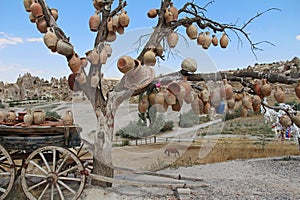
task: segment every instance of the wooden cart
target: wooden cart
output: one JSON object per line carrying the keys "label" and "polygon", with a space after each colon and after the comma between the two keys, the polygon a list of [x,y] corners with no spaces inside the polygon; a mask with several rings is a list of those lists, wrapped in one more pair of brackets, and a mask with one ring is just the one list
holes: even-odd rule
{"label": "wooden cart", "polygon": [[[27,127],[0,125],[0,199],[4,199],[12,189],[16,177],[20,175],[20,180],[21,186],[26,196],[30,199],[77,199],[83,190],[86,180],[86,171],[79,154],[81,141],[80,137],[81,127],[75,126],[31,126]],[[77,148],[79,151],[71,151]]]}

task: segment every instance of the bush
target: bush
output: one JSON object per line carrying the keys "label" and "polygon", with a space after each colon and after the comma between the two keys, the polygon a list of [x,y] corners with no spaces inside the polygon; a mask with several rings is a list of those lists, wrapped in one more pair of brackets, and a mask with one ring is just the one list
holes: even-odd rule
{"label": "bush", "polygon": [[180,115],[180,117],[179,126],[183,128],[190,127],[191,127],[195,124],[199,124],[199,119],[198,115],[197,115],[191,110],[189,110],[189,111]]}
{"label": "bush", "polygon": [[226,111],[224,118],[224,121],[226,121],[241,117],[241,111],[242,107],[238,107],[240,108],[237,108],[232,111]]}
{"label": "bush", "polygon": [[56,119],[61,119],[61,116],[55,111],[46,111],[46,117],[49,116],[47,117],[52,117]]}
{"label": "bush", "polygon": [[174,122],[172,121],[167,121],[163,127],[160,131],[163,132],[169,131],[170,129],[170,131],[173,130],[174,124]]}
{"label": "bush", "polygon": [[2,103],[0,103],[0,108],[3,109],[5,108],[5,105]]}

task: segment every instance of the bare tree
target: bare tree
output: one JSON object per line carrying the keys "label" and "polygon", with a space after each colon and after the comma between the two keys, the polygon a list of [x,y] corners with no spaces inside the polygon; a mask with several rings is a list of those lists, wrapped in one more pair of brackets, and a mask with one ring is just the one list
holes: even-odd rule
{"label": "bare tree", "polygon": [[[153,80],[153,76],[148,74],[153,72],[150,67],[147,74],[135,83],[131,83],[126,86],[128,73],[133,72],[139,64],[144,65],[150,63],[145,63],[144,55],[149,51],[155,52],[155,59],[165,60],[163,53],[157,53],[159,44],[165,53],[175,46],[169,44],[167,40],[171,33],[175,33],[179,27],[185,27],[187,32],[191,29],[192,33],[188,33],[189,38],[195,41],[205,49],[209,47],[210,43],[206,45],[200,40],[200,36],[208,37],[211,43],[212,38],[204,33],[198,33],[198,30],[210,29],[214,33],[224,33],[224,37],[227,37],[226,32],[231,30],[235,34],[241,43],[243,37],[249,42],[252,52],[261,49],[257,46],[262,42],[271,43],[266,41],[256,43],[252,42],[250,36],[246,31],[247,26],[263,14],[276,9],[272,8],[257,14],[241,26],[234,24],[223,24],[206,17],[206,7],[214,2],[210,2],[206,5],[200,6],[193,1],[185,3],[182,8],[177,9],[170,0],[162,0],[159,8],[150,10],[147,16],[157,19],[157,23],[154,28],[147,42],[142,48],[135,61],[134,67],[125,73],[120,83],[111,91],[106,96],[103,91],[101,71],[103,62],[99,59],[96,63],[90,63],[90,67],[88,73],[82,66],[82,61],[77,68],[72,70],[74,75],[68,78],[75,84],[71,88],[83,91],[93,106],[98,122],[95,140],[94,163],[93,173],[105,176],[113,177],[114,173],[111,154],[114,125],[114,118],[117,108],[125,100],[132,96],[140,94],[145,91],[153,89],[157,80]],[[108,57],[107,44],[115,40],[117,30],[120,35],[126,25],[120,22],[121,16],[127,13],[123,11],[127,5],[126,1],[120,0],[115,5],[112,0],[94,0],[93,3],[96,10],[95,14],[99,21],[99,25],[96,27],[97,35],[94,43],[94,47],[98,55],[105,52]],[[43,15],[39,16],[32,16],[38,21],[45,20],[46,24],[46,28],[50,27],[52,31],[57,37],[59,41],[64,42],[72,46],[69,39],[55,21],[55,13],[48,6],[45,0],[37,0],[33,3],[38,3],[42,7]],[[190,74],[185,69],[178,72],[171,74],[162,78],[161,82],[166,83],[176,80],[183,80],[185,76],[189,81],[203,81],[202,74]],[[74,60],[78,61],[78,55],[74,51],[65,55],[69,64]],[[243,81],[238,77],[242,74],[236,74],[233,76],[225,76],[231,80]],[[97,182],[96,184],[104,186],[110,186],[110,183]],[[111,25],[114,20],[118,21],[116,25]],[[226,48],[226,44],[222,44],[222,48]],[[59,49],[52,48],[54,52]],[[221,78],[225,78],[223,73]],[[40,32],[45,33],[45,28],[44,30]]]}

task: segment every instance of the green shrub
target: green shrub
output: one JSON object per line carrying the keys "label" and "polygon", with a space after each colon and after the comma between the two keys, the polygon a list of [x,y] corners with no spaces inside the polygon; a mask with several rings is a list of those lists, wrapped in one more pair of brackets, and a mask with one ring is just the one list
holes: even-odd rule
{"label": "green shrub", "polygon": [[127,139],[123,140],[122,139],[122,144],[120,145],[124,146],[128,146],[129,144],[129,140]]}
{"label": "green shrub", "polygon": [[225,115],[224,116],[224,120],[226,121],[231,120],[237,118],[239,118],[241,115],[241,111],[242,107],[238,107],[240,108],[237,108],[232,111],[226,111]]}
{"label": "green shrub", "polygon": [[0,108],[3,109],[5,108],[5,105],[1,103],[0,104]]}
{"label": "green shrub", "polygon": [[50,117],[54,117],[56,119],[61,119],[61,116],[55,111],[46,111],[46,116]]}
{"label": "green shrub", "polygon": [[199,119],[198,115],[197,115],[191,110],[189,110],[189,111],[180,115],[180,117],[179,126],[183,128],[190,127],[191,127],[195,124],[199,124]]}
{"label": "green shrub", "polygon": [[163,132],[169,131],[170,129],[170,131],[173,130],[174,126],[174,122],[172,121],[167,121],[163,127],[160,131]]}

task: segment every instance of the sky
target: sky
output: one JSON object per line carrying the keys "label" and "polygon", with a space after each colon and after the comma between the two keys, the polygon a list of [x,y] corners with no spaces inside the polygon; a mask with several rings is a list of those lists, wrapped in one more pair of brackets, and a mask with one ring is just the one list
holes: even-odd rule
{"label": "sky", "polygon": [[[216,0],[207,7],[206,17],[221,23],[242,25],[253,16],[270,8],[277,8],[282,11],[271,11],[254,20],[245,30],[249,34],[253,42],[270,41],[273,45],[262,43],[259,47],[264,51],[256,51],[256,57],[252,52],[249,44],[241,34],[242,44],[238,42],[237,38],[233,32],[227,31],[230,41],[229,46],[225,49],[211,46],[208,50],[204,50],[193,40],[179,38],[179,44],[173,52],[177,54],[167,54],[167,61],[161,61],[155,68],[157,74],[169,71],[179,71],[182,58],[191,57],[197,59],[198,68],[197,73],[219,70],[245,68],[256,63],[269,63],[290,60],[296,56],[300,57],[300,28],[299,24],[300,14],[300,5],[298,0]],[[52,76],[57,78],[67,76],[71,73],[65,57],[59,54],[50,51],[43,42],[43,34],[38,31],[35,24],[29,21],[29,13],[25,11],[22,0],[11,0],[9,1],[0,1],[1,12],[0,31],[0,81],[9,82],[15,82],[19,76],[27,72],[45,79],[50,80]],[[139,49],[136,42],[141,35],[149,34],[157,22],[157,18],[151,19],[147,17],[147,12],[152,8],[157,8],[161,5],[159,0],[128,0],[126,10],[130,18],[130,23],[122,36],[118,35],[117,39],[113,44],[113,54],[103,69],[104,77],[120,77],[123,75],[117,70],[116,61],[121,55],[137,55]],[[58,9],[59,16],[57,23],[69,38],[74,47],[76,52],[80,57],[85,56],[85,52],[93,48],[96,33],[89,30],[88,22],[90,17],[95,11],[91,0],[62,1],[46,0],[49,7]],[[173,0],[175,7],[180,8],[183,4],[183,0]],[[194,0],[200,7],[206,5],[209,1]],[[178,31],[185,35],[185,30],[182,26]],[[221,37],[221,33],[217,33],[217,37]],[[199,31],[211,31],[207,29]]]}

